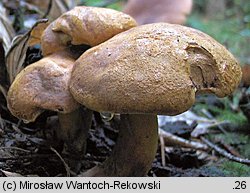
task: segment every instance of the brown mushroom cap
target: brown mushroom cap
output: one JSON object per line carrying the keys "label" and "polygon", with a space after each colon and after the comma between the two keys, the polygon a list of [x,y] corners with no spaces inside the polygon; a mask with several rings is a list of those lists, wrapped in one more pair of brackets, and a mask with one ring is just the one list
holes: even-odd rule
{"label": "brown mushroom cap", "polygon": [[11,86],[8,92],[7,100],[9,109],[13,115],[27,122],[31,122],[35,120],[44,110],[50,110],[65,113],[71,112],[77,108],[78,104],[73,98],[69,91],[68,86],[71,73],[75,59],[70,56],[67,51],[62,51],[58,53],[55,53],[40,60],[30,65],[21,71],[17,76]]}
{"label": "brown mushroom cap", "polygon": [[223,97],[233,92],[240,82],[241,76],[241,68],[233,56],[224,47],[209,36],[197,30],[190,28],[178,25],[163,23],[156,23],[133,28],[125,32],[119,34],[100,45],[92,48],[87,51],[76,61],[70,82],[70,90],[76,100],[80,103],[91,109],[98,111],[121,113],[148,113],[173,115],[181,113],[185,111],[191,107],[195,101],[195,93],[213,93],[219,97]]}
{"label": "brown mushroom cap", "polygon": [[99,44],[119,33],[127,30],[137,25],[134,19],[126,14],[111,9],[94,7],[79,6],[65,13],[53,22],[50,25],[44,32],[42,38],[42,49],[44,56],[54,52],[65,48],[70,44],[77,45],[85,44],[90,46],[94,46]]}
{"label": "brown mushroom cap", "polygon": [[69,43],[71,40],[70,36],[61,32],[54,32],[52,29],[53,23],[49,25],[44,31],[41,38],[41,46],[42,54],[45,56],[58,51],[66,49],[69,45]]}

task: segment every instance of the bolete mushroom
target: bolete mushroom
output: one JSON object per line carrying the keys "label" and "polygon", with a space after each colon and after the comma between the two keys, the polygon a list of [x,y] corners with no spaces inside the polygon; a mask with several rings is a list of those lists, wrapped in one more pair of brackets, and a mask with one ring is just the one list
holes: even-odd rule
{"label": "bolete mushroom", "polygon": [[77,171],[80,165],[80,160],[83,156],[85,151],[87,134],[88,130],[84,128],[90,127],[93,112],[87,109],[83,110],[80,106],[74,99],[70,93],[68,87],[72,69],[76,58],[67,50],[62,50],[45,57],[38,61],[28,66],[17,75],[8,92],[7,98],[8,108],[12,114],[27,123],[35,121],[40,114],[46,110],[58,112],[60,127],[57,132],[58,138],[64,142],[66,148],[65,153],[71,154],[68,160],[71,169]]}
{"label": "bolete mushroom", "polygon": [[72,98],[70,93],[68,89],[69,80],[71,73],[75,60],[67,51],[61,51],[43,58],[40,60],[28,66],[17,75],[8,92],[8,105],[9,109],[13,115],[25,121],[26,123],[35,121],[38,116],[46,109],[63,113],[68,113],[78,108],[79,104]]}
{"label": "bolete mushroom", "polygon": [[[37,62],[32,64],[21,71],[14,81],[9,90],[8,95],[8,107],[13,115],[27,122],[32,122],[45,110],[50,110],[58,112],[60,127],[58,134],[61,139],[65,141],[69,154],[75,158],[81,159],[84,154],[88,130],[91,125],[92,117],[92,111],[88,109],[82,110],[79,105],[72,97],[69,91],[68,86],[71,73],[75,60],[79,57],[75,48],[90,46],[94,46],[105,41],[116,34],[135,26],[136,22],[129,16],[120,12],[104,8],[100,8],[80,6],[62,15],[45,29],[41,38],[41,47],[44,58]],[[77,169],[74,161],[71,165]],[[86,50],[82,49],[79,54]]]}
{"label": "bolete mushroom", "polygon": [[204,33],[194,29],[178,25],[163,23],[156,23],[136,27],[117,35],[105,42],[88,50],[75,62],[70,83],[70,90],[74,98],[80,103],[90,109],[101,112],[121,113],[121,123],[122,127],[119,132],[119,136],[111,156],[101,166],[96,166],[82,174],[82,176],[144,176],[148,171],[154,158],[157,147],[157,114],[170,115],[177,115],[189,109],[195,103],[195,95],[201,93],[213,93],[219,97],[223,97],[232,93],[239,83],[241,78],[241,69],[236,60],[227,49],[209,36]]}
{"label": "bolete mushroom", "polygon": [[107,40],[115,35],[119,33],[127,30],[137,25],[135,20],[127,14],[114,10],[106,8],[92,7],[83,6],[79,6],[67,12],[50,24],[43,34],[41,43],[44,56],[62,49],[71,45],[83,45],[95,46]]}

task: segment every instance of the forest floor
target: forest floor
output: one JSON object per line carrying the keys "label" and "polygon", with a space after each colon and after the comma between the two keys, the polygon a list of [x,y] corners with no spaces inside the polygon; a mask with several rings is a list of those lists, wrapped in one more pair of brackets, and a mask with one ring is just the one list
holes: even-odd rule
{"label": "forest floor", "polygon": [[[159,133],[159,146],[151,169],[148,173],[148,176],[159,176],[163,177],[184,176],[250,176],[249,157],[250,159],[250,106],[250,90],[249,85],[242,84],[233,95],[222,100],[212,96],[205,96],[197,98],[197,102],[190,112],[192,116],[186,117],[183,115],[173,118],[167,117],[163,118],[159,118],[159,130],[171,134],[171,137],[161,140],[162,135]],[[56,128],[59,127],[57,113],[46,112],[39,117],[35,123],[25,124],[14,117],[8,111],[4,94],[0,94],[0,176],[68,176],[67,169],[62,151],[62,143],[56,140]],[[95,113],[92,121],[92,125],[87,142],[87,151],[81,164],[81,171],[84,171],[94,166],[103,162],[111,153],[118,135],[115,122],[119,120],[119,116],[110,121],[104,121],[99,113]],[[200,29],[204,31],[208,30],[210,35],[215,35],[217,39],[229,46],[229,49],[245,63],[249,62],[249,43],[247,43],[245,38],[235,31],[237,22],[233,20],[223,22],[222,28],[226,30],[220,32],[219,23],[206,21],[201,21],[199,15],[192,15],[188,21],[188,25]],[[26,65],[42,58],[40,48],[35,47],[27,50],[27,55],[23,60]],[[22,28],[19,24],[30,19],[30,15],[21,15],[20,20],[15,20],[17,26],[15,30],[22,34],[28,30]],[[0,85],[4,82],[3,78],[6,71],[1,69],[3,68],[4,55],[1,44],[0,53]],[[205,149],[200,149],[195,146],[187,147],[175,138],[181,139],[182,142],[196,142],[208,147]],[[18,14],[24,14],[23,10],[15,16],[18,18]],[[168,143],[169,139],[173,143]],[[243,33],[247,30],[242,29]],[[20,48],[25,47],[21,44]]]}
{"label": "forest floor", "polygon": [[[58,121],[55,114],[50,117],[51,123],[45,126],[42,121],[43,117],[35,123],[27,125],[1,118],[2,127],[0,131],[0,176],[67,176],[67,168],[63,159],[62,148],[62,144],[55,140],[55,129],[58,125]],[[246,164],[238,163],[230,160],[216,151],[212,147],[205,150],[200,150],[194,147],[183,147],[179,144],[164,144],[165,154],[162,155],[161,148],[162,145],[159,141],[159,147],[150,171],[147,176],[162,176],[160,177],[186,176],[250,176],[250,167]],[[82,162],[81,172],[103,162],[110,154],[117,138],[118,132],[113,125],[113,121],[107,122],[102,120],[99,113],[95,113],[91,130],[90,129],[87,145],[87,152]],[[195,131],[200,133],[198,135],[210,140],[216,146],[218,146],[233,155],[240,158],[246,157],[250,155],[249,148],[250,141],[249,136],[249,127],[247,123],[237,127],[232,123],[219,124],[223,129],[224,133],[217,126],[209,128],[204,132],[204,127]],[[191,136],[193,131],[199,125],[196,119],[191,125],[182,119],[171,121],[167,120],[159,126],[165,131],[186,140],[192,140],[204,144],[201,138],[195,138]],[[166,160],[163,164],[163,156]],[[115,119],[119,121],[119,116]]]}

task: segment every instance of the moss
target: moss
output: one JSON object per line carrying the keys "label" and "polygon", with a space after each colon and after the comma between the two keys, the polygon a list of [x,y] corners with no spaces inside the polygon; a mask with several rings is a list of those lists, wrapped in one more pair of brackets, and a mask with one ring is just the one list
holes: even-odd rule
{"label": "moss", "polygon": [[240,154],[245,157],[248,158],[250,158],[250,138],[248,135],[247,142],[245,144],[241,144],[238,146]]}
{"label": "moss", "polygon": [[215,177],[224,177],[226,176],[222,169],[214,165],[210,165],[212,166],[205,166],[201,167],[201,168],[206,175],[206,176]]}
{"label": "moss", "polygon": [[203,109],[207,109],[218,121],[229,121],[229,122],[238,126],[240,126],[245,124],[248,122],[247,119],[241,111],[239,112],[234,112],[228,108],[224,108],[224,109],[214,106],[198,103],[192,109],[198,114],[202,116],[204,116],[205,115],[201,113],[202,108]]}
{"label": "moss", "polygon": [[222,141],[227,144],[232,145],[241,145],[246,144],[250,142],[249,136],[247,135],[231,132],[233,133],[221,134],[217,134],[214,136],[218,141]]}
{"label": "moss", "polygon": [[85,0],[84,3],[84,5],[90,6],[105,7],[113,9],[120,11],[122,10],[122,5],[121,1],[117,1],[119,0],[115,1],[116,0],[111,1],[109,2],[111,3],[108,3],[103,0]]}
{"label": "moss", "polygon": [[215,176],[222,177],[249,177],[250,175],[250,167],[246,165],[239,163],[227,160],[223,162],[222,163],[209,166],[203,166],[202,169],[207,172],[210,176],[217,177]]}
{"label": "moss", "polygon": [[240,163],[229,161],[224,161],[226,162],[222,163],[221,167],[223,172],[224,172],[226,176],[235,177],[249,177],[250,175],[250,167],[242,164]]}
{"label": "moss", "polygon": [[191,16],[188,19],[188,20],[187,24],[192,27],[198,29],[202,30],[201,31],[205,32],[213,37],[218,41],[224,45],[239,59],[241,63],[245,63],[249,61],[249,55],[248,51],[250,48],[249,40],[250,42],[250,36],[249,27],[245,26],[244,23],[241,18],[235,17],[223,18],[219,18],[211,20],[206,19],[203,15],[199,14],[200,13],[193,12]]}
{"label": "moss", "polygon": [[218,120],[222,121],[227,120],[238,125],[243,125],[247,123],[247,119],[242,112],[237,112],[239,113],[232,112],[228,110],[218,109],[220,108],[216,108],[215,107],[214,112],[220,113],[219,114],[217,117]]}

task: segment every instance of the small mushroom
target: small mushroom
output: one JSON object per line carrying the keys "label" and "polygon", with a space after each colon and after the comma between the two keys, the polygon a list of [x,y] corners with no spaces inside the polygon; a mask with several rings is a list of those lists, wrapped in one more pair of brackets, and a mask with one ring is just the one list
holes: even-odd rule
{"label": "small mushroom", "polygon": [[65,142],[66,152],[70,153],[72,157],[68,159],[73,170],[77,170],[79,166],[78,166],[76,161],[82,158],[84,154],[86,145],[86,140],[88,129],[90,126],[92,118],[92,111],[87,109],[83,110],[80,106],[74,99],[68,89],[71,72],[76,58],[67,50],[62,50],[47,56],[23,69],[17,76],[9,89],[7,97],[8,108],[12,114],[27,123],[35,121],[40,114],[46,110],[58,112],[59,121],[61,127],[57,133],[59,138]]}
{"label": "small mushroom", "polygon": [[204,33],[194,29],[178,25],[163,23],[156,23],[136,27],[115,36],[102,44],[92,48],[87,51],[75,62],[70,83],[70,90],[74,98],[80,103],[90,109],[101,112],[117,113],[121,114],[121,127],[116,145],[113,150],[112,154],[101,166],[96,166],[82,174],[84,176],[144,176],[150,168],[156,152],[157,146],[157,114],[170,115],[176,115],[186,111],[195,103],[195,94],[206,93],[213,93],[219,97],[223,97],[232,93],[239,83],[241,78],[241,70],[240,66],[232,55],[226,48]]}
{"label": "small mushroom", "polygon": [[56,51],[63,49],[71,44],[72,45],[81,45],[83,44],[91,46],[95,46],[107,40],[117,34],[124,31],[136,26],[136,22],[133,18],[126,14],[121,12],[106,8],[90,7],[83,6],[79,6],[65,13],[56,20],[50,24],[48,28],[44,31],[41,44],[42,46],[42,51],[45,56]]}
{"label": "small mushroom", "polygon": [[78,108],[79,106],[77,102],[72,98],[68,90],[68,83],[73,65],[75,61],[67,52],[63,51],[59,53],[55,53],[40,60],[27,67],[18,74],[10,88],[8,94],[8,107],[12,114],[28,123],[29,122],[33,122],[45,109],[50,110],[56,111],[62,113],[68,113]]}

